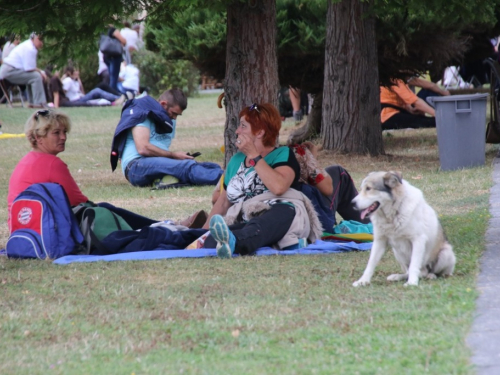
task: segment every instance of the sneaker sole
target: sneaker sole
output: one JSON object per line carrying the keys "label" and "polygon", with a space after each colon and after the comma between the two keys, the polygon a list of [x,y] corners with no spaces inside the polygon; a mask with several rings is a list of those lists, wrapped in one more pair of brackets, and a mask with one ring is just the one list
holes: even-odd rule
{"label": "sneaker sole", "polygon": [[219,246],[216,247],[217,255],[220,258],[231,258],[232,256],[229,247],[229,245],[224,243]]}
{"label": "sneaker sole", "polygon": [[223,258],[231,258],[231,253],[229,245],[229,230],[226,224],[221,217],[213,217],[211,220],[209,227],[210,227],[210,232],[213,238],[219,243],[216,248],[217,252],[217,256]]}
{"label": "sneaker sole", "polygon": [[210,231],[212,235],[216,241],[221,242],[228,243],[229,241],[229,230],[226,223],[224,222],[222,218],[216,217],[215,217],[211,220],[210,225]]}

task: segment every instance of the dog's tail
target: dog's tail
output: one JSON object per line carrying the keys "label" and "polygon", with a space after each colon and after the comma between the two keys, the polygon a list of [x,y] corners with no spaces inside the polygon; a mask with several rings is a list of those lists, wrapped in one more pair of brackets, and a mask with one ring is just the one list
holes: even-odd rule
{"label": "dog's tail", "polygon": [[453,247],[448,241],[444,241],[438,255],[437,261],[433,268],[433,273],[439,276],[452,276],[456,262],[456,257],[453,251]]}

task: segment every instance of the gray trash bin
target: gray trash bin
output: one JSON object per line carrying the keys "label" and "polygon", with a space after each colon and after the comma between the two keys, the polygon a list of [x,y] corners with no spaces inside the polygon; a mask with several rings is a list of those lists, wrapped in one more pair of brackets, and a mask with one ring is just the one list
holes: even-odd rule
{"label": "gray trash bin", "polygon": [[457,169],[484,165],[485,161],[485,139],[486,117],[486,108],[487,98],[489,94],[483,94],[456,95],[437,97],[428,97],[427,100],[431,105],[435,107],[438,145],[441,170],[453,170]]}

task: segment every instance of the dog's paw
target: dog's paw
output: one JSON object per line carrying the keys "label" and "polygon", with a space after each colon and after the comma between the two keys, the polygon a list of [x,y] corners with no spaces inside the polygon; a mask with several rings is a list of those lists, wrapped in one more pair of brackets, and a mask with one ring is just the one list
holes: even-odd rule
{"label": "dog's paw", "polygon": [[415,282],[412,281],[412,282],[409,281],[404,284],[405,287],[412,286],[418,286],[418,280]]}
{"label": "dog's paw", "polygon": [[388,282],[389,281],[401,281],[409,279],[407,274],[393,274],[387,277]]}
{"label": "dog's paw", "polygon": [[365,286],[370,284],[370,281],[368,280],[359,279],[359,280],[353,283],[353,285],[354,287]]}
{"label": "dog's paw", "polygon": [[437,278],[437,276],[433,273],[428,273],[426,276],[427,279],[432,280]]}

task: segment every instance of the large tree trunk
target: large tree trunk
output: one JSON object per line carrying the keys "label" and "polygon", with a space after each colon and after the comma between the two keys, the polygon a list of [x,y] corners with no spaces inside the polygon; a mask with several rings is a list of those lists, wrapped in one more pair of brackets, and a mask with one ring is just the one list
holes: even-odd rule
{"label": "large tree trunk", "polygon": [[268,102],[276,106],[278,105],[278,93],[279,85],[277,65],[276,24],[276,15],[275,0],[249,0],[245,3],[234,1],[227,9],[227,39],[226,62],[226,75],[224,83],[226,112],[225,135],[225,165],[237,150],[234,144],[236,139],[235,132],[239,122],[238,116],[241,109],[255,102]]}
{"label": "large tree trunk", "polygon": [[346,0],[333,4],[331,0],[328,5],[327,18],[327,29],[325,53],[325,65],[323,109],[322,113],[323,123],[321,134],[324,148],[347,153],[379,155],[384,153],[380,120],[380,99],[375,28],[375,20],[367,14],[372,1]]}
{"label": "large tree trunk", "polygon": [[321,124],[323,93],[322,92],[313,95],[313,100],[309,114],[308,113],[306,124],[299,128],[293,131],[289,136],[287,143],[290,144],[302,143],[303,142],[311,139],[318,136],[321,130]]}

